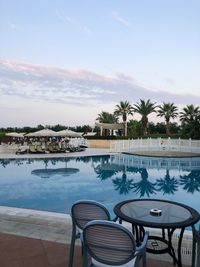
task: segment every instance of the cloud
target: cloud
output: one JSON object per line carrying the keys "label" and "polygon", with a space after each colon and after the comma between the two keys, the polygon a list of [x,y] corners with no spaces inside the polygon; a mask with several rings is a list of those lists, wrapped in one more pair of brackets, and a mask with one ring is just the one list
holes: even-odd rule
{"label": "cloud", "polygon": [[189,103],[198,104],[200,101],[200,97],[191,94],[183,95],[174,94],[163,91],[153,91],[138,84],[133,78],[122,73],[118,73],[112,76],[106,76],[94,72],[83,70],[70,70],[61,68],[38,65],[30,64],[22,62],[0,60],[0,95],[12,97],[14,96],[23,99],[30,99],[37,102],[60,103],[66,103],[70,105],[87,106],[93,106],[102,104],[117,103],[122,100],[127,100],[132,104],[136,102],[140,99],[150,99],[159,103],[164,102],[172,102],[180,105],[191,104]]}
{"label": "cloud", "polygon": [[16,24],[10,21],[8,21],[7,24],[10,29],[14,31],[19,30],[20,30],[20,27]]}
{"label": "cloud", "polygon": [[59,20],[65,24],[69,25],[70,24],[75,28],[79,30],[84,33],[89,34],[93,31],[88,27],[89,26],[84,25],[77,20],[70,17],[66,15],[63,15],[62,12],[60,12],[57,8],[56,13],[56,15]]}
{"label": "cloud", "polygon": [[131,26],[131,24],[125,19],[120,15],[119,14],[118,12],[114,11],[112,13],[112,18],[117,21],[124,26],[128,28],[132,27]]}

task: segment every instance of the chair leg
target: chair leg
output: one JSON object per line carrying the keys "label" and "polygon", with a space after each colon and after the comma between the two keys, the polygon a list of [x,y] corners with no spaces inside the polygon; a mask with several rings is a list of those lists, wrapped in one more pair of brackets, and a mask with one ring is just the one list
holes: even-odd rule
{"label": "chair leg", "polygon": [[143,267],[146,267],[146,251],[145,251],[142,256],[143,260]]}
{"label": "chair leg", "polygon": [[73,226],[72,235],[71,239],[70,250],[68,262],[68,267],[73,267],[74,250],[75,246],[76,234],[76,227]]}

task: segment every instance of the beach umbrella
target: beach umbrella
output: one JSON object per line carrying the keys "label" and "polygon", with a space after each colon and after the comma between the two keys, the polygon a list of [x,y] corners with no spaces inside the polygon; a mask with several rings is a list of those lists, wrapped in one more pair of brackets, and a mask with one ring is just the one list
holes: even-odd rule
{"label": "beach umbrella", "polygon": [[45,129],[31,133],[24,135],[27,137],[52,137],[57,136],[57,133],[54,131],[50,129],[46,129],[48,128]]}
{"label": "beach umbrella", "polygon": [[10,133],[6,133],[6,136],[14,137],[19,138],[24,138],[24,134],[23,133],[11,132]]}
{"label": "beach umbrella", "polygon": [[67,130],[63,130],[56,133],[56,136],[62,136],[65,137],[63,136],[68,137],[81,137],[81,133],[76,132],[71,130],[65,129]]}

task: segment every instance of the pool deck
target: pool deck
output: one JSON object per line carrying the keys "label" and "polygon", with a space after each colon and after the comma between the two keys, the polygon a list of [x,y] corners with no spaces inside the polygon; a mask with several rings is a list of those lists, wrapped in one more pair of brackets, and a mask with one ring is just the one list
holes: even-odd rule
{"label": "pool deck", "polygon": [[[4,207],[0,206],[0,267],[17,267],[21,266],[26,267],[36,266],[39,267],[54,266],[56,267],[67,266],[67,263],[69,251],[69,246],[71,239],[71,233],[72,227],[70,215],[57,213],[15,208]],[[173,266],[172,259],[167,255],[157,255],[147,254],[148,264],[149,267],[156,267],[160,266],[167,267]],[[80,242],[77,242],[76,250],[75,263],[74,267],[80,267],[81,265]],[[126,226],[131,228],[131,225],[125,224]]]}
{"label": "pool deck", "polygon": [[125,152],[125,154],[136,155],[142,156],[155,157],[173,157],[177,158],[184,157],[200,157],[200,153],[185,152],[171,151],[128,151],[130,152]]}
{"label": "pool deck", "polygon": [[87,148],[85,151],[77,152],[58,153],[46,153],[36,154],[38,153],[32,154],[28,154],[28,153],[20,155],[16,155],[13,151],[13,153],[7,152],[6,154],[6,149],[2,150],[0,148],[0,159],[11,159],[15,158],[15,159],[34,158],[53,158],[58,157],[56,158],[65,157],[89,156],[102,155],[108,155],[110,154],[109,149],[101,148],[98,149],[94,148]]}
{"label": "pool deck", "polygon": [[[12,208],[0,206],[0,266],[3,267],[47,267],[45,266],[62,267],[67,266],[67,262],[69,250],[69,246],[71,237],[71,220],[70,215],[51,212],[47,212],[25,209]],[[48,154],[32,154],[16,155],[13,153],[3,153],[0,149],[0,159],[17,158],[29,158],[64,157],[89,156],[96,155],[105,155],[110,154],[108,149],[92,149],[89,148],[85,150],[87,151],[70,153]],[[166,255],[152,255],[148,254],[148,267],[156,267],[160,266],[165,267],[169,267],[174,266],[172,260]],[[82,266],[80,248],[78,244],[76,248],[75,262],[74,267],[78,267]],[[163,152],[167,156],[176,156],[162,151],[156,155],[151,152],[138,151],[137,155],[158,156],[163,156]],[[185,157],[192,157],[191,153],[184,153],[184,158]],[[177,158],[183,156],[183,153],[176,153]]]}
{"label": "pool deck", "polygon": [[[4,234],[0,233],[0,266],[3,267],[66,267],[68,262],[69,249],[69,245],[56,242],[46,241],[39,239],[35,239],[26,237],[22,237],[14,235]],[[172,262],[165,262],[157,260],[149,259],[147,255],[147,267],[170,267],[174,266]],[[80,246],[76,246],[75,250],[74,261],[73,267],[82,267],[82,258]],[[183,265],[183,267],[188,267],[190,266]],[[142,267],[142,264],[139,266]]]}

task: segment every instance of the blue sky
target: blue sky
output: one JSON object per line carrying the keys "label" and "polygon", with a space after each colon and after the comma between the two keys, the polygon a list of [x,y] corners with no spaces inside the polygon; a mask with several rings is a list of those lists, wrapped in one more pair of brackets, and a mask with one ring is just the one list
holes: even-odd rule
{"label": "blue sky", "polygon": [[[200,77],[199,73],[200,65],[200,1],[184,0],[143,0],[139,1],[131,0],[75,0],[71,1],[63,0],[54,1],[46,0],[0,0],[0,113],[5,114],[0,121],[0,127],[15,126],[56,124],[58,123],[70,126],[85,124],[94,125],[96,118],[101,111],[113,112],[116,104],[127,99],[132,105],[142,99],[150,99],[159,103],[166,102],[174,102],[181,108],[187,104],[200,105]],[[134,115],[135,119],[140,118]]]}

